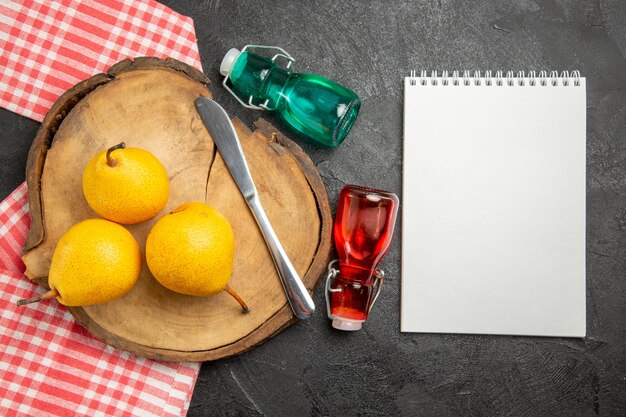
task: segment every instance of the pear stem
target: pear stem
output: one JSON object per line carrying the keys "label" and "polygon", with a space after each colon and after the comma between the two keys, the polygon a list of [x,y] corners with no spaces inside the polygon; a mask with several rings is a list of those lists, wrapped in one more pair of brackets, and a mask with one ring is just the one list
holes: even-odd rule
{"label": "pear stem", "polygon": [[39,296],[28,299],[24,299],[18,300],[16,304],[19,306],[39,302],[45,300],[51,299],[60,296],[59,292],[55,289],[52,289]]}
{"label": "pear stem", "polygon": [[106,157],[108,166],[113,167],[117,166],[118,162],[118,160],[111,157],[111,152],[118,149],[124,149],[126,146],[124,142],[122,142],[109,148],[106,153]]}
{"label": "pear stem", "polygon": [[244,313],[249,313],[250,309],[240,296],[229,286],[227,284],[224,290],[230,295],[241,305],[243,314]]}

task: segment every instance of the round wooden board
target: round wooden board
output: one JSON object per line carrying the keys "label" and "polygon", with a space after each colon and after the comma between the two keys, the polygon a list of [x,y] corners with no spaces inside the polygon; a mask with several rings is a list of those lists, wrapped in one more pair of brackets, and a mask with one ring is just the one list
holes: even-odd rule
{"label": "round wooden board", "polygon": [[[194,361],[213,360],[240,353],[262,342],[295,321],[261,234],[249,210],[194,107],[194,99],[201,95],[211,97],[206,85],[210,82],[202,73],[178,61],[152,58],[139,58],[118,63],[105,74],[99,74],[75,86],[57,101],[43,122],[29,153],[27,177],[31,215],[31,230],[24,249],[27,276],[45,286],[53,252],[60,235],[82,219],[98,217],[88,206],[82,193],[81,180],[83,169],[95,153],[123,140],[128,146],[148,149],[161,160],[170,177],[171,195],[163,214],[188,201],[204,201],[214,206],[226,216],[233,227],[236,243],[234,270],[229,283],[249,304],[252,312],[243,315],[238,304],[224,292],[210,297],[193,297],[174,293],[161,286],[151,275],[144,260],[141,277],[136,287],[125,296],[106,304],[68,308],[77,321],[97,337],[114,346],[142,356],[175,361]],[[325,189],[314,165],[301,149],[264,120],[258,119],[254,132],[237,119],[233,119],[262,202],[281,242],[308,289],[313,292],[330,257],[332,219]],[[159,215],[148,222],[128,227],[144,250],[146,236]]]}

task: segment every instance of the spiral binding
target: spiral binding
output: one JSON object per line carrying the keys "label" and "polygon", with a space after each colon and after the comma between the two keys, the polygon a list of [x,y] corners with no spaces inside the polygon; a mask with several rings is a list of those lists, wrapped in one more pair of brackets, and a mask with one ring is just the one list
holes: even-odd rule
{"label": "spiral binding", "polygon": [[419,76],[415,70],[410,71],[409,85],[420,85],[424,86],[429,84],[435,86],[439,85],[446,86],[450,85],[455,86],[463,85],[466,86],[474,85],[479,86],[483,85],[488,86],[525,86],[526,84],[530,86],[559,86],[569,86],[570,79],[573,79],[573,86],[581,86],[581,76],[579,71],[562,71],[560,74],[556,71],[551,71],[548,75],[548,71],[540,71],[537,75],[537,71],[529,71],[527,75],[524,71],[507,71],[506,74],[502,71],[493,72],[488,70],[483,72],[477,71],[442,71],[440,75],[438,71],[420,71]]}

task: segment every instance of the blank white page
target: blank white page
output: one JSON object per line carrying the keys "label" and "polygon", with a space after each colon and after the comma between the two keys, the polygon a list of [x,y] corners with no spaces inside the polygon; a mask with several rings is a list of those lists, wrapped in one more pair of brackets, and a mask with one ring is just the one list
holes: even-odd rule
{"label": "blank white page", "polygon": [[470,85],[443,84],[441,79],[405,78],[402,225],[401,331],[406,332],[464,333],[584,337],[586,328],[585,251],[586,86],[585,79],[560,78],[555,87],[548,78],[546,85],[526,79],[522,87],[516,78],[513,85],[486,84],[486,79],[471,79]]}

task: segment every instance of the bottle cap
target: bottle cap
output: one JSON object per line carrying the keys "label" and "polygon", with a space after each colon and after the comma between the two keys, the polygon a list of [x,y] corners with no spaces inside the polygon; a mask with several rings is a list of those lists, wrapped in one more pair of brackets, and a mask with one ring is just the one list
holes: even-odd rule
{"label": "bottle cap", "polygon": [[337,318],[332,320],[332,325],[335,329],[347,331],[356,331],[361,329],[363,321]]}
{"label": "bottle cap", "polygon": [[231,71],[236,61],[241,53],[242,52],[235,48],[231,48],[225,55],[221,63],[220,68],[220,72],[223,76],[227,76]]}

